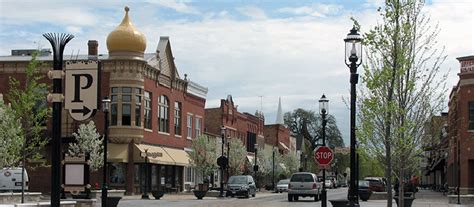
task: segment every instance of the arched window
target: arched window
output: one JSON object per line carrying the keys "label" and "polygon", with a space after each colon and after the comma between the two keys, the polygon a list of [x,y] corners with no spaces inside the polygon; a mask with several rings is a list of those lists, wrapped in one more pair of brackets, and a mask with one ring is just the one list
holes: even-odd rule
{"label": "arched window", "polygon": [[158,121],[159,125],[158,127],[158,131],[161,132],[169,133],[169,102],[168,98],[164,95],[161,95],[159,98],[158,103],[159,101],[158,112]]}

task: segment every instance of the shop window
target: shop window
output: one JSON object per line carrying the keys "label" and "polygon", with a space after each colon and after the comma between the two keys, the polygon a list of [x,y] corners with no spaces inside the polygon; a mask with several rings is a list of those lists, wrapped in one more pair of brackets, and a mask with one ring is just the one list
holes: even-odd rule
{"label": "shop window", "polygon": [[109,179],[111,184],[124,184],[125,182],[125,164],[123,163],[109,163],[109,175],[110,175]]}
{"label": "shop window", "polygon": [[111,123],[109,123],[113,126],[117,125],[118,119],[118,92],[119,92],[117,87],[113,87],[111,90],[111,106],[110,110],[111,118]]}
{"label": "shop window", "polygon": [[174,109],[174,126],[175,134],[177,135],[181,135],[181,103],[179,102],[175,102]]}
{"label": "shop window", "polygon": [[158,116],[159,124],[159,129],[157,129],[161,132],[169,133],[169,103],[168,99],[165,95],[161,95],[159,98],[159,105],[158,112],[159,112]]}
{"label": "shop window", "polygon": [[148,129],[152,129],[152,118],[151,120],[152,114],[152,95],[150,92],[146,91],[144,93],[144,127]]}

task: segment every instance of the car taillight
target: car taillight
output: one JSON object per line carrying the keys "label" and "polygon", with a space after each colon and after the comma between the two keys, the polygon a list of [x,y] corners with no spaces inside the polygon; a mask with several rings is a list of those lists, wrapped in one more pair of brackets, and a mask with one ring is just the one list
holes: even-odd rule
{"label": "car taillight", "polygon": [[292,187],[290,183],[288,186],[288,189],[291,189]]}
{"label": "car taillight", "polygon": [[317,184],[315,182],[312,187],[312,189],[316,189],[317,188]]}

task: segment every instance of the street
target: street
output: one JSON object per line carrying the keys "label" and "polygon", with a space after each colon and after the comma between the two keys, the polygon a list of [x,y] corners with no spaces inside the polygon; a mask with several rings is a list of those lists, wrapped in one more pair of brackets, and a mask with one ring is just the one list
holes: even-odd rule
{"label": "street", "polygon": [[[298,201],[288,202],[286,193],[278,193],[280,194],[273,193],[261,192],[254,198],[230,198],[217,199],[213,197],[206,197],[202,200],[198,200],[192,195],[183,195],[177,198],[179,196],[172,196],[168,199],[166,194],[161,200],[141,200],[125,199],[120,201],[119,206],[122,207],[131,206],[135,207],[154,206],[179,207],[189,206],[198,207],[218,207],[222,206],[231,207],[256,206],[284,207],[283,206],[307,207],[321,206],[321,201],[315,202],[311,197],[301,198]],[[340,188],[336,189],[328,189],[328,200],[335,199],[341,199],[345,197],[347,193],[347,188]],[[329,201],[327,206],[331,206]]]}

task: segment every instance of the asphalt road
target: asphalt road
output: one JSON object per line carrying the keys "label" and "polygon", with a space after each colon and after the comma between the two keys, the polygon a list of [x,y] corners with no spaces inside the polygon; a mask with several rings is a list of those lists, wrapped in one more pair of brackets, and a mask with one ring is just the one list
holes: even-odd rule
{"label": "asphalt road", "polygon": [[[183,197],[174,199],[152,200],[121,200],[119,204],[120,207],[139,207],[152,206],[175,207],[188,207],[186,206],[195,207],[238,207],[257,206],[280,207],[294,206],[295,207],[310,207],[321,206],[321,201],[315,202],[313,198],[309,197],[299,199],[299,201],[288,202],[286,193],[279,193],[281,194],[273,193],[269,194],[257,193],[256,198],[225,198],[221,199],[213,198],[207,198],[200,200],[190,197]],[[340,188],[336,189],[328,189],[328,200],[333,199],[339,199],[344,198],[347,194],[347,188]],[[331,206],[329,202],[327,206]]]}

